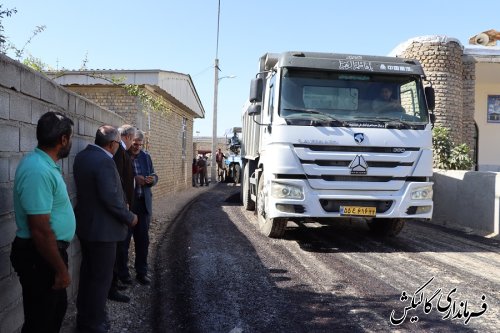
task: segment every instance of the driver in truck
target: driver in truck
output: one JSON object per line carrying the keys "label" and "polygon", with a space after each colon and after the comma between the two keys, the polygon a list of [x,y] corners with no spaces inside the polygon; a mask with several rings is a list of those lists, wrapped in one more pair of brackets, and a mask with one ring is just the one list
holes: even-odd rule
{"label": "driver in truck", "polygon": [[238,146],[240,145],[240,141],[238,136],[236,132],[234,132],[234,134],[232,138],[230,140],[230,144],[233,146]]}
{"label": "driver in truck", "polygon": [[388,111],[397,110],[401,108],[399,101],[393,97],[393,91],[390,87],[386,85],[381,88],[378,96],[372,103],[372,109],[376,112],[381,112]]}
{"label": "driver in truck", "polygon": [[234,133],[233,137],[229,140],[230,150],[231,151],[236,154],[239,154],[241,143],[236,131],[234,131]]}

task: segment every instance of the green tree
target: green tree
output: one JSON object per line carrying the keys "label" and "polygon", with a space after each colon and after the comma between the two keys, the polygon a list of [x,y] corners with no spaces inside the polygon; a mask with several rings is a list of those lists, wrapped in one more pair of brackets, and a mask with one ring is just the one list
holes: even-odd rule
{"label": "green tree", "polygon": [[473,162],[469,155],[470,153],[470,148],[464,143],[456,146],[450,139],[450,129],[444,127],[436,126],[433,129],[433,144],[434,166],[441,169],[450,170],[469,170],[473,167]]}
{"label": "green tree", "polygon": [[39,72],[42,72],[46,70],[49,68],[47,64],[45,64],[40,58],[36,58],[30,54],[21,62],[25,65]]}

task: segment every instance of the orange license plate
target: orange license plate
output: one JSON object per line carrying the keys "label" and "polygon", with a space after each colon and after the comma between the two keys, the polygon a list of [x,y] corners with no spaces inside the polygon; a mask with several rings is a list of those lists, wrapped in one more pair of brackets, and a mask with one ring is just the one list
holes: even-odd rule
{"label": "orange license plate", "polygon": [[376,207],[371,207],[351,206],[340,206],[340,214],[344,216],[369,216],[373,217],[376,216]]}

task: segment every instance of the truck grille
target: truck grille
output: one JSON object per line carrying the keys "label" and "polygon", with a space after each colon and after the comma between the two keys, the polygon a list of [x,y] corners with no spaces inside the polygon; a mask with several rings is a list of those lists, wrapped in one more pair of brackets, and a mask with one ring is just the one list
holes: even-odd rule
{"label": "truck grille", "polygon": [[[297,144],[293,146],[296,148],[306,148],[312,151],[317,151],[340,152],[353,152],[358,153],[362,152],[379,153],[393,153],[401,148],[399,147],[375,147],[353,146],[339,146],[317,145],[311,145]],[[421,149],[417,147],[408,147],[403,149],[405,151],[418,151]]]}
{"label": "truck grille", "polygon": [[[403,187],[405,182],[412,176],[412,171],[421,154],[420,147],[382,147],[350,146],[310,145],[298,144],[292,147],[302,166],[304,174],[311,187],[316,189],[359,190],[383,190],[396,191]],[[360,155],[366,164],[366,173],[355,172],[351,168],[352,164]]]}

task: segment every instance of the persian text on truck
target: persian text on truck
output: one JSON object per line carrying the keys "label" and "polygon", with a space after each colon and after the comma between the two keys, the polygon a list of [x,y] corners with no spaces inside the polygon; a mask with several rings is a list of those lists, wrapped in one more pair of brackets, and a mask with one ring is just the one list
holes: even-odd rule
{"label": "persian text on truck", "polygon": [[260,230],[269,237],[282,237],[288,221],[315,220],[321,222],[333,222],[340,218],[366,221],[372,230],[386,236],[393,236],[399,233],[408,218],[431,219],[433,210],[432,193],[432,126],[434,115],[428,112],[434,108],[434,89],[429,86],[424,88],[425,76],[419,61],[403,58],[304,52],[287,52],[280,54],[266,54],[260,58],[258,75],[251,81],[250,97],[243,111],[241,153],[243,171],[241,197],[244,207],[248,210],[256,210]]}

